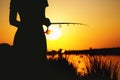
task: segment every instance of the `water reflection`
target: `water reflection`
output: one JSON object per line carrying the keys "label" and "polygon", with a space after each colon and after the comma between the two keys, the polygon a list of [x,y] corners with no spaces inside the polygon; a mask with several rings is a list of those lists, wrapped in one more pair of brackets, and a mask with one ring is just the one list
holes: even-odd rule
{"label": "water reflection", "polygon": [[[99,62],[101,60],[102,61],[107,65],[109,65],[107,66],[113,65],[114,68],[115,64],[117,64],[118,68],[118,72],[119,70],[118,74],[118,78],[120,74],[120,61],[119,63],[120,56],[113,56],[109,55],[105,56],[99,56],[101,55],[97,56],[97,55],[93,57],[93,56],[82,54],[77,55],[73,54],[62,54],[62,58],[67,60],[70,65],[71,63],[76,70],[77,71],[77,75],[83,76],[87,74],[88,70],[86,69],[86,65],[90,67],[90,63],[89,59],[95,59],[96,58]],[[61,57],[57,54],[53,55],[49,55],[47,56],[48,60],[52,59],[53,60],[57,60]]]}
{"label": "water reflection", "polygon": [[85,55],[74,55],[76,54],[66,55],[64,53],[63,58],[64,58],[70,63],[68,64],[72,64],[75,69],[76,67],[77,74],[83,75],[86,74],[85,63],[84,62],[86,61],[83,61],[87,59]]}

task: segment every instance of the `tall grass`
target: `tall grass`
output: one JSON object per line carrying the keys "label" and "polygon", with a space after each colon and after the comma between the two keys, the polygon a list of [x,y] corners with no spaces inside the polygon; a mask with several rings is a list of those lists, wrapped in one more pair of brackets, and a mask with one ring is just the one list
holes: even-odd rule
{"label": "tall grass", "polygon": [[118,80],[118,63],[112,64],[112,61],[109,59],[110,60],[106,59],[108,60],[103,60],[101,57],[103,56],[88,56],[89,63],[89,65],[87,61],[86,66],[87,74],[84,76],[80,77],[81,79],[79,80]]}
{"label": "tall grass", "polygon": [[48,80],[77,80],[77,76],[78,78],[76,70],[71,63],[70,65],[67,60],[62,58],[57,59],[59,60],[50,60],[48,61],[50,70],[49,69],[50,74],[48,75],[52,76],[53,74],[53,78],[51,79]]}

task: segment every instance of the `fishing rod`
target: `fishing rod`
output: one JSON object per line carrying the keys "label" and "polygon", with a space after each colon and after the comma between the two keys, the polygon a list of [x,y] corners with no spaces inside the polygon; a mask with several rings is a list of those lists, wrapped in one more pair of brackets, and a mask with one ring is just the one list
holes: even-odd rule
{"label": "fishing rod", "polygon": [[87,24],[81,23],[68,22],[53,22],[50,24],[54,25],[59,24],[57,25],[67,24],[67,25],[71,24],[76,25],[74,24],[80,25],[89,26]]}
{"label": "fishing rod", "polygon": [[[61,25],[67,24],[68,25],[72,24],[75,25],[80,25],[89,26],[87,24],[81,23],[69,22],[52,22],[51,25],[59,25],[59,27],[63,27]],[[48,26],[47,31],[46,29],[45,33],[49,33],[50,31],[48,28],[49,28]]]}

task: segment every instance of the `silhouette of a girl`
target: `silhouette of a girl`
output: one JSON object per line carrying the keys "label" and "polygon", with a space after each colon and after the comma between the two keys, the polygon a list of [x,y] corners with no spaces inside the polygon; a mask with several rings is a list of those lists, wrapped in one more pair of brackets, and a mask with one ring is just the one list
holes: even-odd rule
{"label": "silhouette of a girl", "polygon": [[[46,55],[47,49],[46,39],[42,25],[46,25],[48,27],[50,25],[50,21],[47,17],[46,19],[45,13],[45,9],[48,5],[48,4],[47,0],[11,0],[10,7],[10,13],[9,18],[10,24],[17,27],[18,28],[14,38],[14,47],[18,50],[15,50],[19,53],[20,51],[20,54],[16,56],[19,56],[23,58],[23,55],[25,60],[27,57],[28,61],[30,59],[28,58],[33,59],[38,61],[40,57],[40,60],[44,60],[46,59]],[[18,13],[20,17],[20,21],[17,20],[17,15]]]}

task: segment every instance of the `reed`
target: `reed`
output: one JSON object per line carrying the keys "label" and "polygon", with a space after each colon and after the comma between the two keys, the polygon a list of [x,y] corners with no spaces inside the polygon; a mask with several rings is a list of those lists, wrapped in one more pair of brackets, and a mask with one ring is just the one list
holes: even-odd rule
{"label": "reed", "polygon": [[79,78],[82,78],[79,80],[83,79],[81,80],[97,80],[95,79],[100,80],[118,80],[118,65],[117,64],[119,63],[112,64],[112,61],[110,60],[102,60],[102,57],[101,59],[102,56],[88,56],[89,63],[89,65],[87,61],[86,66],[87,74]]}

